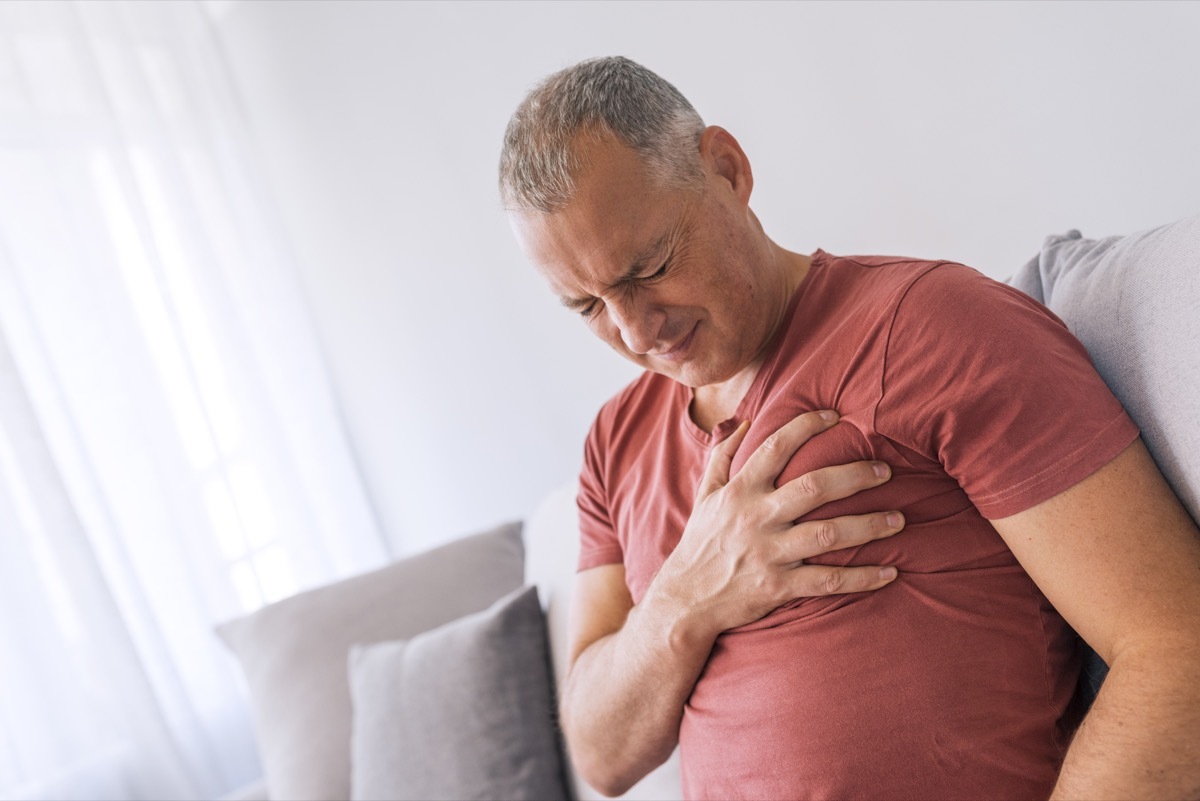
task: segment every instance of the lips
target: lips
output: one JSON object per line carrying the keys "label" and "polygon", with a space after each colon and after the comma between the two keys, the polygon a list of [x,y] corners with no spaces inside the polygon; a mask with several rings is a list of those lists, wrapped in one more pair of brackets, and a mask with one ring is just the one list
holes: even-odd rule
{"label": "lips", "polygon": [[698,326],[698,321],[685,337],[668,351],[656,354],[655,357],[670,361],[680,361],[685,358],[689,350]]}

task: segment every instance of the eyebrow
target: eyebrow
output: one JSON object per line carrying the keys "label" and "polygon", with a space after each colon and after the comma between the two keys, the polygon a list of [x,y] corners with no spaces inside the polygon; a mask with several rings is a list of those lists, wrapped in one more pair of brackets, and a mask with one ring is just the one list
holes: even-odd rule
{"label": "eyebrow", "polygon": [[[610,288],[613,288],[634,279],[645,270],[649,261],[662,250],[669,236],[669,232],[663,234],[652,244],[644,248],[635,255],[629,267],[625,272]],[[561,303],[565,308],[575,311],[580,310],[592,303],[594,298],[579,298],[561,297]]]}

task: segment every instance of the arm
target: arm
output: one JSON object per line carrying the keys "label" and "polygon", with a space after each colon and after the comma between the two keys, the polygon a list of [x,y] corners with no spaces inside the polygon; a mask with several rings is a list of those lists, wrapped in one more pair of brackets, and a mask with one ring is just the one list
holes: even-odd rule
{"label": "arm", "polygon": [[1069,749],[1052,798],[1123,799],[1200,798],[1200,632],[1200,534],[1160,474],[1139,439],[1106,466],[1073,487],[1028,510],[994,522],[995,527],[1052,604],[1110,666],[1108,677]]}
{"label": "arm", "polygon": [[576,767],[588,782],[607,795],[620,795],[670,755],[676,744],[683,708],[720,632],[757,620],[794,597],[875,590],[895,578],[895,568],[863,567],[842,568],[803,565],[802,559],[897,533],[904,523],[897,513],[890,524],[885,513],[793,524],[794,520],[828,502],[885,482],[891,473],[877,474],[869,461],[821,469],[775,488],[778,475],[801,444],[836,423],[812,412],[795,419],[766,440],[731,481],[730,464],[746,432],[747,423],[714,448],[697,492],[696,504],[678,546],[664,564],[639,604],[634,605],[624,582],[624,567],[609,565],[579,573],[571,616],[568,672],[561,696],[562,724]]}

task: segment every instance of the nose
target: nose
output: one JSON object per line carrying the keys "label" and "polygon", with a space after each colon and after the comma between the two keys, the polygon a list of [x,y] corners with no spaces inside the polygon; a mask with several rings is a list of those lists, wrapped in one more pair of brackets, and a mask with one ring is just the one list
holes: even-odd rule
{"label": "nose", "polygon": [[666,318],[665,311],[646,304],[630,300],[623,302],[608,302],[606,306],[610,319],[617,328],[624,344],[633,353],[643,355],[653,350]]}

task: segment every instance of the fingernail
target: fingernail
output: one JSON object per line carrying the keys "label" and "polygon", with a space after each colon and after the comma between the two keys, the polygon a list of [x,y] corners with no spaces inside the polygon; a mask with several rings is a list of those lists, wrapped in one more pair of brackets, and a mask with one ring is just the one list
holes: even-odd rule
{"label": "fingernail", "polygon": [[891,470],[887,464],[880,462],[876,462],[873,466],[873,470],[876,476],[880,478],[887,478]]}
{"label": "fingernail", "polygon": [[838,412],[831,410],[823,410],[819,412],[820,417],[827,422],[835,422],[838,418]]}
{"label": "fingernail", "polygon": [[882,580],[891,580],[895,578],[898,572],[896,568],[891,566],[887,566],[880,569],[879,573]]}
{"label": "fingernail", "polygon": [[903,524],[903,518],[901,514],[896,512],[888,514],[886,518],[887,525],[891,528],[897,529]]}

